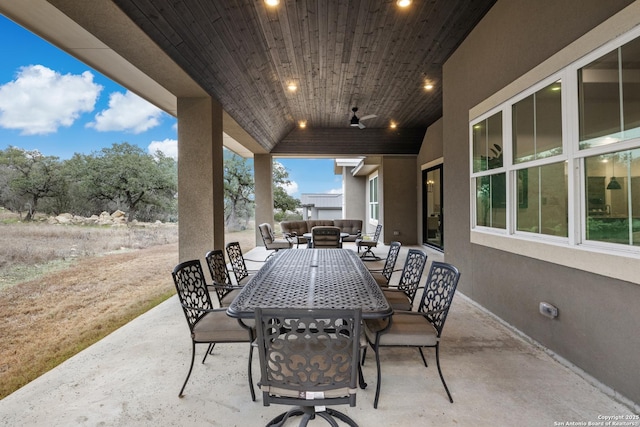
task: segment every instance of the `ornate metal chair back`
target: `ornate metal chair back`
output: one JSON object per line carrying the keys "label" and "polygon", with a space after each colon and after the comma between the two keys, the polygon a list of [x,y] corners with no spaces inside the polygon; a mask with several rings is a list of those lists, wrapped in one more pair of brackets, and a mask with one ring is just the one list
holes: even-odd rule
{"label": "ornate metal chair back", "polygon": [[408,252],[398,285],[398,289],[402,290],[407,296],[412,303],[413,303],[427,260],[427,256],[423,251],[415,249],[410,249]]}
{"label": "ornate metal chair back", "polygon": [[231,242],[226,245],[226,249],[229,260],[234,274],[236,278],[238,285],[245,278],[249,276],[249,274],[242,252],[239,242]]}
{"label": "ornate metal chair back", "polygon": [[199,260],[191,260],[179,264],[175,267],[172,273],[177,293],[190,329],[192,330],[197,321],[206,314],[196,309],[213,309],[213,305],[207,287],[207,283]]}
{"label": "ornate metal chair back", "polygon": [[460,273],[456,267],[447,263],[434,261],[431,265],[424,291],[418,310],[419,312],[428,313],[426,316],[436,329],[439,338],[444,326],[459,279]]}

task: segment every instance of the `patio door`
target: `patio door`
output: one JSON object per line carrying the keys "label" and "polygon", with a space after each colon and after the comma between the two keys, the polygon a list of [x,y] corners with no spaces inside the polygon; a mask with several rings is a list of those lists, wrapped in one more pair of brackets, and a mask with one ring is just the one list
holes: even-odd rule
{"label": "patio door", "polygon": [[423,229],[423,244],[429,245],[442,250],[444,249],[443,230],[443,204],[442,189],[443,165],[441,164],[422,171]]}

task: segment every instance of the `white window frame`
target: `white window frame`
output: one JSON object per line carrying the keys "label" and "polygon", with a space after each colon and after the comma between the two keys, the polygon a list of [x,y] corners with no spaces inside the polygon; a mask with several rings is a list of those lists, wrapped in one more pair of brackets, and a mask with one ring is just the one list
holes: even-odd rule
{"label": "white window frame", "polygon": [[[631,23],[621,13],[607,21],[607,26],[591,31],[599,34],[604,43],[600,46],[593,46],[598,38],[589,33],[584,38],[577,41],[585,51],[581,56],[572,44],[469,111],[469,150],[471,242],[574,268],[592,272],[640,284],[637,272],[640,265],[640,247],[586,240],[586,208],[584,159],[595,155],[640,148],[640,138],[579,150],[578,70],[607,53],[640,36],[639,22]],[[563,160],[567,165],[568,193],[568,237],[561,237],[516,230],[516,209],[511,201],[517,200],[517,170],[555,163]],[[562,125],[563,139],[561,155],[516,164],[512,164],[512,105],[557,80],[562,80]],[[478,226],[476,222],[476,191],[475,180],[481,176],[494,174],[506,171],[507,203],[506,229]],[[502,111],[504,163],[502,168],[473,173],[473,125],[497,113]],[[625,24],[629,31],[620,37],[607,36],[603,28],[618,35]],[[593,44],[591,52],[587,51],[589,42]]]}
{"label": "white window frame", "polygon": [[[375,173],[369,176],[368,183],[367,193],[368,205],[368,220],[370,224],[375,225],[379,223],[380,210],[379,197],[379,182],[380,184],[377,171]],[[371,200],[372,189],[371,188],[373,180],[376,184],[376,201]],[[378,206],[377,207],[378,218],[373,218],[372,213],[374,206]]]}

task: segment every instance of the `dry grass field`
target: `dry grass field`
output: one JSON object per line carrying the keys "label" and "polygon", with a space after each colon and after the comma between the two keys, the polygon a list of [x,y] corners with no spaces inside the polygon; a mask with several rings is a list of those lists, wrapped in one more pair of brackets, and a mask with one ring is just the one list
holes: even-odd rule
{"label": "dry grass field", "polygon": [[[0,216],[0,399],[9,394],[174,294],[175,290],[170,273],[178,260],[177,226],[172,224],[143,227],[98,227],[21,223],[7,218],[6,213]],[[244,252],[254,247],[254,230],[228,234],[227,241],[239,240]]]}

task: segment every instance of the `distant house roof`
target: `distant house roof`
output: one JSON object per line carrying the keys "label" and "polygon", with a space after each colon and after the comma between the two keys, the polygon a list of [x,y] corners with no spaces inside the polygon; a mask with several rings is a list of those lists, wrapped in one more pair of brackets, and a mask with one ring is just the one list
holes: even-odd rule
{"label": "distant house roof", "polygon": [[301,196],[301,204],[304,206],[313,206],[316,208],[342,208],[342,200],[343,196],[342,194],[324,193],[310,193],[304,194],[304,192]]}

